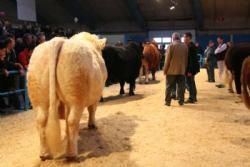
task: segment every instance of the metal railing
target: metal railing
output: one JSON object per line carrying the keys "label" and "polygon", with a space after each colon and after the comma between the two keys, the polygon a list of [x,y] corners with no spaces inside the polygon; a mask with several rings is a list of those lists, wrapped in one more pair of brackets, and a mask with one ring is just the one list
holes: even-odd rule
{"label": "metal railing", "polygon": [[[0,96],[8,96],[10,95],[23,93],[24,97],[24,109],[22,110],[26,111],[30,108],[30,104],[27,91],[26,82],[26,72],[25,74],[24,85],[24,89],[11,90],[6,92],[0,92]],[[19,72],[17,71],[8,71],[9,73],[7,74],[12,75],[19,75]]]}
{"label": "metal railing", "polygon": [[205,63],[205,59],[202,54],[197,54],[199,60],[200,68],[203,68]]}

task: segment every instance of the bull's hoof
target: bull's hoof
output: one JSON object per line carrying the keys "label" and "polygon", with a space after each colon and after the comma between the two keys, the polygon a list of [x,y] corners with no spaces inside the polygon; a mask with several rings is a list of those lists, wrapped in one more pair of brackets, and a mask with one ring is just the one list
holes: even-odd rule
{"label": "bull's hoof", "polygon": [[134,96],[136,94],[134,92],[130,92],[129,95],[130,96]]}
{"label": "bull's hoof", "polygon": [[66,158],[67,162],[69,162],[72,163],[70,162],[76,163],[80,163],[80,159],[76,156],[67,156]]}
{"label": "bull's hoof", "polygon": [[230,93],[234,93],[235,92],[231,89],[228,89],[229,94]]}
{"label": "bull's hoof", "polygon": [[41,161],[51,160],[52,158],[52,157],[48,155],[49,156],[40,156]]}
{"label": "bull's hoof", "polygon": [[149,81],[146,81],[145,84],[149,84]]}
{"label": "bull's hoof", "polygon": [[120,91],[120,95],[124,95],[126,93],[124,91]]}
{"label": "bull's hoof", "polygon": [[101,103],[104,102],[104,98],[102,96],[100,100]]}
{"label": "bull's hoof", "polygon": [[94,124],[90,125],[88,125],[88,129],[91,130],[97,130],[98,129],[96,125]]}

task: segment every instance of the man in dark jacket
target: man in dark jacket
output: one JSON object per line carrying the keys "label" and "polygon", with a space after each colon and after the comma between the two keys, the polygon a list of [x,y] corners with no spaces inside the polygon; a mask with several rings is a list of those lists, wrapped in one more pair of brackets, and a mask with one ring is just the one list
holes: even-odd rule
{"label": "man in dark jacket", "polygon": [[8,64],[8,70],[22,70],[23,68],[21,64],[17,62],[17,57],[15,51],[15,37],[12,35],[7,35],[6,38],[6,42],[7,46],[6,51],[6,55],[5,60]]}
{"label": "man in dark jacket", "polygon": [[162,44],[160,48],[161,59],[160,62],[160,69],[162,69],[164,65],[165,59],[165,52],[166,52],[165,48],[165,44]]}
{"label": "man in dark jacket", "polygon": [[193,103],[197,102],[197,92],[195,80],[195,76],[200,70],[199,62],[198,59],[197,54],[197,50],[195,45],[192,41],[192,34],[189,32],[188,32],[184,34],[184,42],[188,47],[188,64],[186,74],[186,81],[189,88],[189,99],[185,102],[188,103]]}
{"label": "man in dark jacket", "polygon": [[[4,92],[6,89],[6,79],[8,75],[7,67],[4,60],[6,53],[6,42],[5,38],[0,37],[0,92]],[[3,97],[1,95],[0,97],[0,112],[1,114],[1,109],[5,108],[7,106]]]}
{"label": "man in dark jacket", "polygon": [[[6,55],[4,60],[8,71],[14,71],[18,70],[20,74],[21,75],[11,75],[7,77],[8,89],[9,90],[16,90],[20,88],[20,80],[22,75],[23,77],[24,73],[23,67],[19,62],[18,64],[17,59],[14,48],[15,48],[15,40],[14,36],[10,35],[9,35],[7,36],[6,37],[6,45],[7,43],[6,50]],[[22,95],[18,94],[12,94],[9,99],[12,106],[13,106],[17,109],[20,109],[23,104],[22,103],[23,100]]]}
{"label": "man in dark jacket", "polygon": [[204,53],[205,57],[205,62],[207,70],[208,80],[208,82],[215,82],[215,76],[214,72],[215,64],[216,60],[214,52],[215,51],[214,47],[214,43],[213,41],[209,41],[207,48]]}

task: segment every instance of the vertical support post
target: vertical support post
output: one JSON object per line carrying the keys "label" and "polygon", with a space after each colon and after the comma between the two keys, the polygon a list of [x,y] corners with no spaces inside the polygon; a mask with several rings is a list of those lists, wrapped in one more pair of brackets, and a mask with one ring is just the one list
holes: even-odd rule
{"label": "vertical support post", "polygon": [[24,98],[25,103],[24,110],[27,111],[29,107],[29,101],[28,94],[27,90],[28,92],[27,87],[27,73],[25,73],[24,86],[25,84]]}
{"label": "vertical support post", "polygon": [[230,34],[230,42],[232,42],[233,44],[234,40],[233,34]]}

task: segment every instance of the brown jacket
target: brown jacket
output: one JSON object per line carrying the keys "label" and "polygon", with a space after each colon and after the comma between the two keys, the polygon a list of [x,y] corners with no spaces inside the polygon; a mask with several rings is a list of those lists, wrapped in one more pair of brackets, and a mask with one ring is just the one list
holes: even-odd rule
{"label": "brown jacket", "polygon": [[188,61],[188,50],[187,46],[179,41],[175,41],[171,44],[170,44],[166,51],[166,55],[165,62],[163,70],[165,75],[185,75]]}

